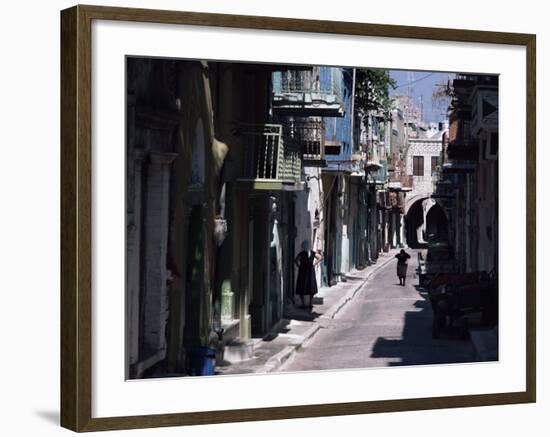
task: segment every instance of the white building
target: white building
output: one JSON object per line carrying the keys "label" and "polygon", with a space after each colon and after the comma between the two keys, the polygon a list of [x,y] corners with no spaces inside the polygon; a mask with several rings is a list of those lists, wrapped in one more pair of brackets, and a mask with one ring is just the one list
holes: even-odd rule
{"label": "white building", "polygon": [[[412,139],[409,135],[406,156],[406,175],[412,177],[412,190],[407,194],[404,213],[406,217],[407,239],[409,246],[426,244],[429,235],[446,234],[444,213],[442,209],[431,196],[434,191],[434,177],[439,169],[444,138],[448,128],[447,123],[431,124],[426,127],[418,127]],[[431,211],[433,207],[437,208]]]}

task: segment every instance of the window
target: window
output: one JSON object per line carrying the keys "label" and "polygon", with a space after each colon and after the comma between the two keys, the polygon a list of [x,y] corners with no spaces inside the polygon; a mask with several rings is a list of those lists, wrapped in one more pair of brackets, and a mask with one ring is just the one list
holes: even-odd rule
{"label": "window", "polygon": [[433,175],[437,170],[437,168],[439,164],[439,157],[437,156],[432,156],[431,159],[431,174]]}
{"label": "window", "polygon": [[424,157],[422,156],[414,156],[413,159],[413,175],[416,176],[424,176]]}

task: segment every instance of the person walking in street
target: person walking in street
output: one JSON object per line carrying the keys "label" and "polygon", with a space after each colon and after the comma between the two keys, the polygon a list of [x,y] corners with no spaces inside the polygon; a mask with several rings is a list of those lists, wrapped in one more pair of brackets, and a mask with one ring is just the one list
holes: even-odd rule
{"label": "person walking in street", "polygon": [[310,296],[308,309],[312,308],[313,297],[318,291],[315,270],[315,266],[321,261],[322,257],[320,253],[310,250],[310,241],[304,240],[302,244],[302,251],[298,253],[294,261],[295,264],[298,268],[298,272],[296,286],[296,294],[301,297],[302,304],[301,308],[306,308],[305,301],[305,297],[306,295]]}
{"label": "person walking in street", "polygon": [[407,261],[410,257],[411,256],[407,253],[406,253],[404,249],[401,249],[400,253],[399,253],[394,257],[398,259],[397,266],[397,275],[399,279],[401,285],[405,286],[405,282],[407,270]]}

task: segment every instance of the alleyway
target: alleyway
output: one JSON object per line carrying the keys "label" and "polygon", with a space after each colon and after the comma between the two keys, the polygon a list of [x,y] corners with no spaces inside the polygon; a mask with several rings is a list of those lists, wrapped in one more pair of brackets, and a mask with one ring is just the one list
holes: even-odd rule
{"label": "alleyway", "polygon": [[311,341],[280,369],[287,371],[334,369],[463,362],[472,361],[472,347],[470,342],[453,339],[433,340],[431,336],[432,313],[430,303],[416,288],[418,281],[416,277],[417,256],[415,251],[410,251],[411,257],[408,270],[406,287],[401,287],[395,273],[395,262],[391,262],[378,271],[363,287],[355,297],[334,319],[330,319]]}
{"label": "alleyway", "polygon": [[[261,64],[237,62],[129,57],[127,61],[126,228],[126,373],[132,379],[183,376],[204,376],[306,370],[449,363],[498,359],[498,192],[493,185],[498,179],[498,76],[432,72],[415,81],[413,71],[314,65]],[[416,288],[417,247],[428,248],[430,273],[446,274],[439,279],[454,292],[439,307],[449,319],[460,310],[469,313],[432,340],[432,311],[426,292]],[[404,246],[412,256],[406,287],[397,284],[395,254]],[[424,97],[438,97],[438,109],[429,114],[421,103]],[[423,92],[415,94],[412,85],[422,81]],[[298,296],[315,295],[301,302]],[[471,323],[482,316],[484,323]]]}

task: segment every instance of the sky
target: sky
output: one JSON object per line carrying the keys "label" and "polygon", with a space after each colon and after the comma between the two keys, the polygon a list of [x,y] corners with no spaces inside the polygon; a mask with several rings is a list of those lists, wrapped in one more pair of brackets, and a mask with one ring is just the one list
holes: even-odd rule
{"label": "sky", "polygon": [[432,95],[437,83],[445,82],[446,84],[449,79],[454,77],[454,73],[444,73],[423,71],[390,70],[390,75],[397,83],[397,88],[393,90],[390,89],[390,95],[407,95],[408,72],[412,73],[412,77],[415,82],[411,84],[412,88],[412,96],[416,104],[420,108],[421,97],[422,98],[424,119],[425,122],[437,122],[442,121],[447,117],[442,109],[433,104],[433,100]]}

